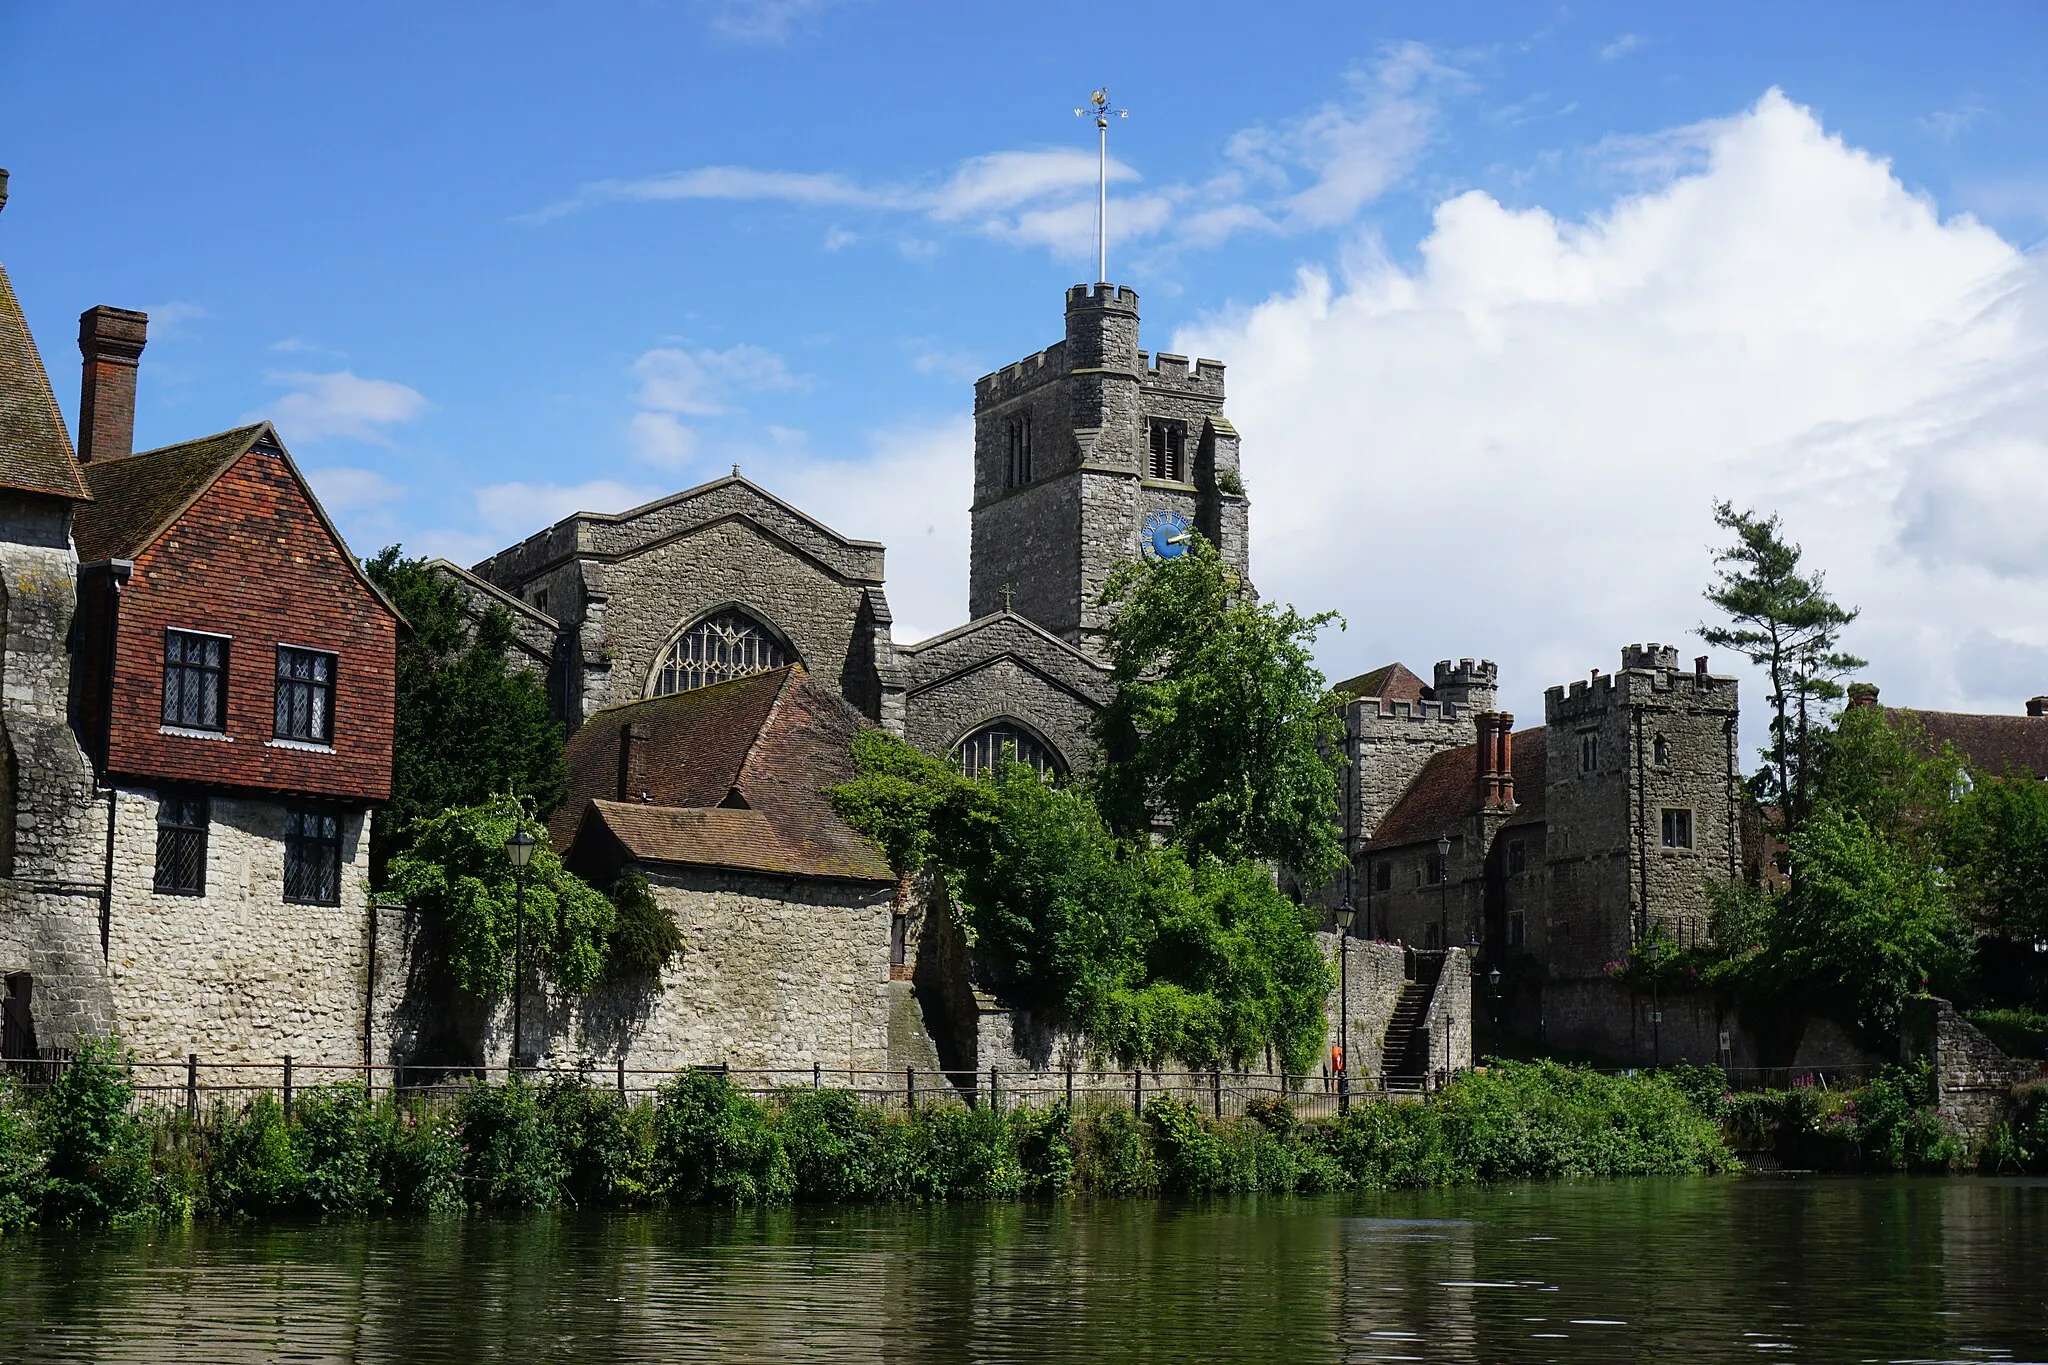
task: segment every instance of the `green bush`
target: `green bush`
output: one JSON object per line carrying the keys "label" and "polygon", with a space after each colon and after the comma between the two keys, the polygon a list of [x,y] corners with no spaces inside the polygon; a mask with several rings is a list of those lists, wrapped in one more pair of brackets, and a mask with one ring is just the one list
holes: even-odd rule
{"label": "green bush", "polygon": [[2048,1058],[2048,1013],[2022,1007],[1968,1012],[1966,1018],[2009,1056],[2025,1058]]}
{"label": "green bush", "polygon": [[776,1127],[789,1164],[794,1199],[810,1202],[854,1202],[902,1197],[906,1147],[899,1123],[892,1122],[880,1109],[861,1104],[851,1092],[840,1090],[802,1090],[789,1092],[776,1116]]}
{"label": "green bush", "polygon": [[0,1234],[33,1226],[42,1195],[46,1158],[36,1135],[33,1112],[11,1081],[0,1077]]}
{"label": "green bush", "polygon": [[905,1184],[913,1196],[932,1199],[1007,1199],[1016,1197],[1024,1188],[1025,1176],[1015,1148],[1016,1130],[989,1107],[968,1108],[941,1104],[921,1108],[910,1125],[909,1166]]}
{"label": "green bush", "polygon": [[661,903],[643,875],[628,872],[617,879],[608,895],[616,912],[607,946],[606,975],[616,981],[658,981],[662,970],[684,950],[684,940],[673,910]]}
{"label": "green bush", "polygon": [[233,1217],[278,1213],[292,1210],[300,1201],[305,1177],[278,1099],[262,1092],[241,1112],[223,1111],[208,1159],[206,1190],[208,1206],[217,1214]]}
{"label": "green bush", "polygon": [[1037,1196],[1063,1194],[1074,1185],[1076,1168],[1072,1112],[1068,1104],[1062,1101],[1044,1109],[1019,1109],[1011,1115],[1010,1121],[1015,1131],[1019,1163],[1023,1172],[1025,1194]]}
{"label": "green bush", "polygon": [[543,1121],[539,1087],[515,1074],[502,1086],[476,1081],[464,1088],[456,1107],[463,1157],[462,1177],[470,1202],[481,1207],[507,1209],[542,1209],[552,1207],[559,1199],[566,1169],[556,1136]]}
{"label": "green bush", "polygon": [[372,1119],[380,1188],[392,1208],[408,1213],[425,1214],[457,1212],[465,1208],[464,1181],[465,1154],[458,1114],[419,1104],[402,1105],[388,1100],[378,1104]]}
{"label": "green bush", "polygon": [[1178,1194],[1202,1194],[1224,1189],[1232,1183],[1227,1177],[1226,1150],[1218,1127],[1206,1121],[1189,1101],[1169,1095],[1158,1095],[1146,1103],[1144,1116],[1150,1131],[1152,1156],[1157,1168],[1157,1184],[1163,1192]]}
{"label": "green bush", "polygon": [[1120,1106],[1092,1106],[1083,1110],[1075,1123],[1074,1158],[1076,1187],[1092,1193],[1114,1196],[1136,1196],[1154,1193],[1157,1186],[1157,1172],[1148,1149],[1144,1125],[1137,1115]]}
{"label": "green bush", "polygon": [[794,1188],[788,1156],[760,1104],[740,1093],[723,1073],[695,1072],[668,1084],[660,1093],[654,1136],[653,1165],[656,1187],[676,1204],[766,1204],[787,1201]]}
{"label": "green bush", "polygon": [[345,1083],[301,1093],[293,1109],[291,1139],[299,1164],[303,1202],[324,1213],[364,1212],[387,1207],[391,1195],[380,1179],[380,1148],[385,1138],[376,1110],[361,1083]]}
{"label": "green bush", "polygon": [[43,1222],[89,1225],[119,1224],[147,1218],[154,1212],[156,1184],[151,1168],[151,1138],[141,1119],[131,1112],[133,1089],[126,1052],[113,1039],[88,1039],[38,1100],[36,1125],[47,1163],[40,1215]]}
{"label": "green bush", "polygon": [[622,1206],[642,1203],[648,1195],[650,1126],[635,1119],[645,1111],[631,1109],[612,1092],[591,1085],[579,1076],[556,1076],[542,1089],[539,1101],[541,1123],[556,1144],[561,1195],[570,1203],[586,1206]]}

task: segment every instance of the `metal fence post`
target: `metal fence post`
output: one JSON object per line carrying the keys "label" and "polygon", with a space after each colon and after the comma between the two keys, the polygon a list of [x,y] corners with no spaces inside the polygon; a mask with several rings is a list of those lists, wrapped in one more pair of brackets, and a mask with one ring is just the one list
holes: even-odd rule
{"label": "metal fence post", "polygon": [[283,1059],[283,1109],[285,1120],[290,1121],[293,1099],[293,1058],[287,1053]]}
{"label": "metal fence post", "polygon": [[1221,1076],[1220,1065],[1212,1071],[1212,1088],[1214,1117],[1220,1121],[1222,1116]]}
{"label": "metal fence post", "polygon": [[915,1100],[915,1067],[906,1067],[906,1110],[914,1110]]}
{"label": "metal fence post", "polygon": [[196,1124],[198,1117],[198,1089],[197,1084],[198,1054],[188,1052],[186,1085],[188,1118]]}
{"label": "metal fence post", "polygon": [[626,1073],[626,1060],[623,1052],[616,1060],[616,1089],[622,1105],[627,1102]]}
{"label": "metal fence post", "polygon": [[813,1071],[813,1086],[814,1090],[821,1088],[821,1075],[822,1071],[820,1062],[814,1060]]}
{"label": "metal fence post", "polygon": [[997,1115],[1001,1114],[999,1091],[998,1069],[992,1066],[990,1070],[990,1096],[991,1108]]}
{"label": "metal fence post", "polygon": [[1142,1070],[1134,1068],[1133,1075],[1133,1098],[1134,1114],[1142,1115]]}
{"label": "metal fence post", "polygon": [[1071,1058],[1066,1066],[1065,1087],[1065,1102],[1070,1113],[1073,1109],[1074,1099],[1074,1090],[1075,1068]]}

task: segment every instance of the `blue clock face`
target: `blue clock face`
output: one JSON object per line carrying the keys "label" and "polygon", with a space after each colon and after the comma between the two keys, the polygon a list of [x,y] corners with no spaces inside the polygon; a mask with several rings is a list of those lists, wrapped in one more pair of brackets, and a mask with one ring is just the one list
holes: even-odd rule
{"label": "blue clock face", "polygon": [[1158,559],[1169,559],[1178,557],[1185,553],[1190,538],[1189,521],[1177,512],[1161,510],[1150,513],[1142,525],[1142,542],[1145,553],[1150,557]]}

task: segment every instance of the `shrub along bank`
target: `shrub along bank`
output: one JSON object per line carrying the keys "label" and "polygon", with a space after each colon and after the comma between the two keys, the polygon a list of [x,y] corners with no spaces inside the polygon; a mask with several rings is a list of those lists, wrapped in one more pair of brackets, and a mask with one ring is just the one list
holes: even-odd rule
{"label": "shrub along bank", "polygon": [[[39,1095],[0,1089],[0,1229],[297,1214],[412,1214],[463,1210],[1038,1198],[1066,1194],[1138,1196],[1392,1188],[1520,1179],[1704,1173],[1735,1168],[1722,1127],[1750,1122],[1769,1105],[1805,1102],[1723,1095],[1718,1074],[1704,1071],[1616,1078],[1548,1063],[1507,1063],[1465,1076],[1422,1103],[1361,1104],[1337,1120],[1302,1122],[1278,1101],[1221,1123],[1172,1095],[1155,1096],[1140,1115],[1118,1106],[994,1110],[935,1103],[908,1114],[861,1103],[845,1091],[792,1090],[763,1103],[713,1073],[684,1076],[652,1100],[630,1104],[573,1076],[466,1087],[452,1103],[370,1101],[357,1086],[303,1092],[288,1116],[271,1096],[194,1126],[180,1110],[137,1109],[118,1052],[97,1044]],[[2048,1123],[2037,1108],[1992,1157],[2006,1169],[2048,1168]],[[1909,1136],[1883,1159],[1908,1167],[1918,1160],[1915,1096],[1895,1087],[1891,1128]]]}

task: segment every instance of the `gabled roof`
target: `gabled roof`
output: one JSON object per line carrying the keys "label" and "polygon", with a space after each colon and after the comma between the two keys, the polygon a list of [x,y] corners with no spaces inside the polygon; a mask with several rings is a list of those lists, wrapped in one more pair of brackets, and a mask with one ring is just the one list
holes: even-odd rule
{"label": "gabled roof", "polygon": [[[567,743],[568,799],[549,825],[553,843],[565,852],[577,841],[604,829],[637,859],[827,878],[891,881],[885,859],[834,813],[824,790],[854,777],[849,744],[863,722],[836,691],[814,685],[798,664],[766,672],[608,709],[587,720]],[[640,789],[619,802],[620,733],[632,723],[644,726]]]}
{"label": "gabled roof", "polygon": [[2048,777],[2048,717],[1917,711],[1906,708],[1884,708],[1887,721],[1896,725],[1902,717],[1909,717],[1921,727],[1932,745],[1952,744],[1973,766],[1989,776],[2003,776],[2018,770],[2037,778]]}
{"label": "gabled roof", "polygon": [[1413,703],[1433,696],[1433,687],[1400,663],[1393,662],[1334,685],[1332,690],[1349,698],[1357,699],[1377,697],[1387,702],[1405,701]]}
{"label": "gabled roof", "polygon": [[85,483],[46,372],[5,269],[0,267],[0,487],[82,501],[92,497]]}
{"label": "gabled roof", "polygon": [[314,514],[357,579],[404,627],[404,617],[363,569],[290,456],[271,423],[265,421],[190,441],[111,459],[91,461],[82,468],[94,502],[79,508],[74,518],[73,538],[82,564],[108,560],[134,560],[160,538],[243,456],[261,442],[278,454]]}
{"label": "gabled roof", "polygon": [[[1432,755],[1379,825],[1365,846],[1374,851],[1433,841],[1442,834],[1461,835],[1468,818],[1482,809],[1477,781],[1478,747],[1476,743]],[[1546,730],[1540,726],[1512,733],[1512,767],[1517,807],[1508,825],[1537,824],[1543,820],[1547,753]]]}

